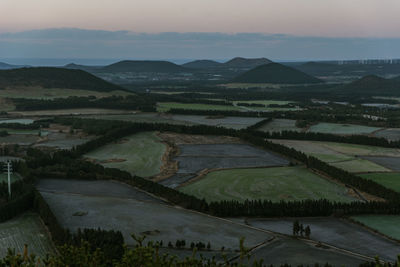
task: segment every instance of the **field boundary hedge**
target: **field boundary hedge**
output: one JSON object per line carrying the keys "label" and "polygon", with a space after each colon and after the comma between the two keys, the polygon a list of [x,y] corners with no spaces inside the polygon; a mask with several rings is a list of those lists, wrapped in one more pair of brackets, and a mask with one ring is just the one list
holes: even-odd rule
{"label": "field boundary hedge", "polygon": [[[378,213],[383,214],[400,214],[400,194],[381,185],[330,165],[294,149],[268,141],[264,136],[256,135],[252,131],[227,129],[220,127],[207,126],[201,125],[197,126],[121,122],[110,125],[108,121],[68,118],[64,118],[62,123],[76,127],[81,127],[86,131],[98,131],[98,127],[104,131],[102,136],[85,144],[78,146],[71,151],[64,151],[54,154],[52,159],[49,159],[49,164],[58,164],[69,161],[65,158],[77,159],[84,154],[91,150],[122,137],[142,131],[169,131],[181,133],[216,135],[224,135],[238,137],[252,144],[281,154],[297,160],[303,163],[309,168],[315,169],[343,183],[354,187],[367,193],[387,199],[387,202],[352,203],[348,204],[330,202],[324,199],[324,202],[312,201],[285,202],[275,203],[260,200],[246,201],[246,204],[233,201],[225,201],[209,203],[205,201],[182,193],[178,191],[140,177],[132,177],[125,172],[112,169],[108,170],[96,164],[89,168],[92,172],[86,174],[80,169],[73,174],[77,177],[97,177],[93,174],[93,170],[99,171],[99,175],[106,173],[114,179],[126,182],[139,188],[167,199],[172,202],[187,208],[220,216],[264,216],[268,213],[269,216],[301,216],[330,215],[334,213],[353,214]],[[276,211],[275,212],[266,212],[265,208]],[[227,214],[227,210],[232,211]],[[85,162],[86,166],[90,163]]]}
{"label": "field boundary hedge", "polygon": [[31,208],[32,208],[32,205],[34,197],[34,191],[33,187],[29,185],[25,185],[25,192],[17,197],[17,198],[11,200],[1,205],[0,206],[0,222],[3,222],[13,218],[14,217]]}

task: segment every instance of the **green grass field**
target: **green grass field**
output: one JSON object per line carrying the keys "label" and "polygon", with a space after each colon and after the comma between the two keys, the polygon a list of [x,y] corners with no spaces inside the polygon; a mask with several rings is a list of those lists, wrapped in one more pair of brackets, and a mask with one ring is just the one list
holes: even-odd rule
{"label": "green grass field", "polygon": [[395,191],[400,192],[400,173],[396,172],[394,173],[380,173],[362,174],[360,175],[361,177],[372,180],[386,187]]}
{"label": "green grass field", "polygon": [[346,188],[329,181],[309,171],[303,167],[275,167],[271,168],[236,169],[216,171],[210,173],[200,180],[179,189],[183,192],[200,198],[204,198],[208,201],[234,200],[243,201],[247,199],[265,199],[273,201],[277,201],[284,200],[288,201],[293,200],[318,199],[328,199],[333,201],[350,202],[356,200],[347,194]]}
{"label": "green grass field", "polygon": [[357,156],[377,156],[400,157],[400,150],[392,148],[387,148],[381,147],[360,145],[329,142],[308,141],[288,140],[271,140],[274,142],[282,144],[286,146],[291,147],[302,152],[315,157],[332,165],[354,173],[373,172],[390,172],[391,170],[373,162],[359,157]]}
{"label": "green grass field", "polygon": [[369,156],[388,156],[399,157],[400,155],[400,150],[398,149],[373,146],[361,145],[341,143],[327,142],[319,142],[317,143],[321,143],[326,147],[336,152],[348,155]]}
{"label": "green grass field", "polygon": [[355,160],[351,160],[340,162],[330,163],[334,166],[352,173],[373,172],[388,172],[392,171],[382,166],[370,161],[363,159],[353,159]]}
{"label": "green grass field", "polygon": [[327,154],[311,153],[307,153],[311,156],[318,158],[318,159],[328,163],[333,163],[345,161],[354,160],[355,158],[351,156],[349,156],[342,154]]}
{"label": "green grass field", "polygon": [[106,145],[85,155],[85,157],[93,159],[102,164],[103,166],[113,168],[118,168],[140,176],[146,177],[158,174],[162,165],[162,157],[166,150],[166,146],[159,139],[155,132],[142,132],[123,139],[117,142]]}
{"label": "green grass field", "polygon": [[160,112],[165,112],[171,109],[183,109],[204,110],[234,110],[238,111],[242,110],[240,107],[227,105],[215,105],[207,104],[187,103],[167,102],[157,103],[157,111]]}
{"label": "green grass field", "polygon": [[7,254],[7,248],[15,248],[15,252],[22,254],[24,249],[24,244],[28,244],[28,252],[43,257],[47,254],[55,253],[55,248],[47,231],[38,214],[31,212],[27,212],[19,216],[8,221],[0,223],[0,256],[3,257]]}
{"label": "green grass field", "polygon": [[380,232],[386,235],[396,239],[400,240],[400,216],[396,215],[360,215],[358,216],[352,216],[351,218],[362,223],[363,224]]}
{"label": "green grass field", "polygon": [[342,134],[346,135],[359,134],[368,134],[381,129],[382,128],[373,127],[358,125],[347,124],[325,123],[318,123],[318,124],[311,126],[309,130],[311,132],[327,133],[334,134]]}

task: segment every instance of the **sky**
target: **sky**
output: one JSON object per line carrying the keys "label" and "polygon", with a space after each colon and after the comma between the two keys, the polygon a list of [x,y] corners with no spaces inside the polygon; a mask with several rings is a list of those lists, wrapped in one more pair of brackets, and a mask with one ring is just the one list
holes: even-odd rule
{"label": "sky", "polygon": [[400,39],[400,0],[394,0],[0,0],[0,59],[19,58],[86,58],[90,59],[109,58],[158,58],[162,59],[171,58],[182,59],[207,58],[222,59],[238,56],[258,57],[265,56],[276,60],[328,59],[379,58],[389,58],[400,57],[397,47]]}

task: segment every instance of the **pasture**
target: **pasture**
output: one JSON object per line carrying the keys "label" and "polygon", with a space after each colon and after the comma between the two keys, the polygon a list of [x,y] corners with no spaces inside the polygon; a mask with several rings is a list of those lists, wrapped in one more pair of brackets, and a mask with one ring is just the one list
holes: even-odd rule
{"label": "pasture", "polygon": [[338,162],[332,163],[330,164],[336,167],[347,171],[352,173],[356,173],[377,172],[390,172],[391,170],[367,160],[361,159],[357,159],[356,157],[356,159]]}
{"label": "pasture", "polygon": [[375,163],[383,166],[394,171],[400,171],[400,157],[394,157],[376,156],[364,156],[363,158],[367,160],[371,161]]}
{"label": "pasture", "polygon": [[400,192],[400,173],[396,172],[392,173],[377,173],[361,174],[360,176],[364,178],[372,180],[386,187],[395,191]]}
{"label": "pasture", "polygon": [[348,124],[326,123],[319,123],[315,125],[313,125],[309,128],[309,132],[324,133],[335,134],[346,135],[365,134],[369,134],[376,131],[380,130],[381,128],[349,124]]}
{"label": "pasture", "polygon": [[[323,266],[328,262],[334,266],[358,266],[366,261],[366,259],[353,255],[342,253],[332,249],[320,248],[311,243],[303,242],[299,240],[290,238],[281,238],[273,240],[270,244],[261,247],[252,252],[252,257],[250,260],[250,265],[253,260],[251,259],[262,259],[264,264],[268,266],[271,264],[275,266],[285,266],[285,264],[290,264],[290,266],[314,266],[317,262],[319,266]],[[245,259],[244,263],[248,262]]]}
{"label": "pasture", "polygon": [[396,259],[400,249],[400,244],[387,239],[381,236],[371,232],[356,224],[337,218],[329,218],[317,217],[313,218],[308,217],[306,218],[280,218],[272,219],[265,218],[246,219],[249,225],[254,227],[290,235],[292,235],[293,222],[297,220],[304,225],[309,225],[311,229],[310,239],[318,241],[343,249],[356,253],[371,257],[375,257],[377,254],[382,259],[392,261]]}
{"label": "pasture", "polygon": [[52,132],[47,135],[45,139],[42,140],[38,143],[33,146],[36,147],[50,147],[58,149],[67,149],[65,150],[71,149],[75,146],[77,146],[87,142],[92,138],[90,137],[85,137],[74,135],[63,133],[56,132]]}
{"label": "pasture", "polygon": [[[359,215],[357,216],[352,216],[351,218],[371,228],[376,230],[381,233],[398,240],[400,240],[400,227],[399,229],[400,221],[400,216],[398,215]],[[398,249],[397,254],[399,253],[400,249]]]}
{"label": "pasture", "polygon": [[341,168],[350,172],[358,173],[375,172],[390,172],[391,170],[385,165],[377,161],[369,160],[371,156],[382,157],[394,157],[397,161],[396,157],[400,157],[400,150],[398,149],[372,146],[349,144],[329,142],[309,141],[287,140],[270,140],[273,142],[281,144],[290,147],[317,158],[339,168]]}
{"label": "pasture", "polygon": [[178,146],[180,153],[174,160],[178,162],[179,169],[175,175],[165,180],[161,181],[161,184],[174,188],[187,181],[197,176],[199,172],[207,170],[233,168],[256,167],[285,166],[289,165],[289,161],[279,156],[252,146],[244,144],[184,144]]}
{"label": "pasture", "polygon": [[[117,185],[109,184],[109,180],[99,184],[94,181],[85,181],[85,188],[78,180],[77,185],[64,188],[66,181],[61,181],[57,186],[58,180],[51,180],[51,185],[46,185],[47,181],[43,179],[38,186],[39,190],[62,225],[74,232],[79,228],[97,228],[119,230],[123,233],[127,245],[132,245],[136,242],[131,238],[131,234],[142,235],[147,234],[146,240],[163,241],[166,245],[170,240],[173,244],[178,239],[185,239],[187,244],[200,241],[204,243],[210,242],[213,248],[218,249],[223,246],[228,250],[238,249],[240,237],[246,237],[245,243],[246,247],[253,247],[271,238],[269,234],[251,228],[244,225],[190,211],[184,209],[162,204],[157,200],[139,198],[137,194],[129,192],[135,189],[123,184]],[[118,196],[118,188],[123,185],[130,189],[121,189],[123,193]],[[108,183],[113,193],[102,193],[107,192]],[[77,213],[85,214],[82,216],[76,216]],[[75,183],[72,179],[69,183]]]}
{"label": "pasture", "polygon": [[282,200],[289,201],[312,199],[327,199],[332,201],[349,202],[358,200],[349,195],[346,188],[316,175],[305,168],[300,167],[280,167],[224,170],[211,172],[203,178],[179,189],[183,192],[200,198],[204,198],[208,201],[234,200],[243,201],[247,199],[263,199],[277,202]]}
{"label": "pasture", "polygon": [[0,143],[3,144],[15,144],[22,145],[26,146],[31,145],[38,141],[39,137],[38,135],[22,134],[10,134],[10,135],[2,137],[0,137]]}
{"label": "pasture", "polygon": [[149,177],[158,174],[162,165],[162,157],[166,150],[166,145],[163,144],[155,132],[142,132],[119,140],[113,143],[108,144],[84,155],[84,157],[91,159],[101,164],[106,167],[114,168],[118,168],[143,177]]}
{"label": "pasture", "polygon": [[54,246],[48,233],[38,214],[31,212],[26,212],[21,215],[8,221],[0,223],[0,256],[3,257],[7,254],[7,248],[15,248],[15,253],[23,254],[24,250],[24,244],[27,244],[29,253],[33,253],[43,258],[46,254],[50,254],[55,252]]}

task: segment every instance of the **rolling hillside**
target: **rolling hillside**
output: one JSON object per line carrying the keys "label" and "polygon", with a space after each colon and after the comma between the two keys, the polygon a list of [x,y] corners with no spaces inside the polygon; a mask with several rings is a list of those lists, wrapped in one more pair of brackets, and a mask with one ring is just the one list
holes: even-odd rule
{"label": "rolling hillside", "polygon": [[295,69],[276,63],[271,63],[269,64],[263,65],[255,68],[242,74],[235,78],[232,82],[237,83],[260,83],[283,84],[302,84],[321,83],[321,80],[304,73]]}
{"label": "rolling hillside", "polygon": [[39,67],[35,68],[24,68],[8,70],[0,70],[0,89],[39,87],[42,88],[53,88],[76,89],[104,92],[108,92],[116,90],[124,90],[123,88],[103,80],[91,74],[81,70],[46,67]]}
{"label": "rolling hillside", "polygon": [[106,66],[97,70],[100,72],[133,72],[142,73],[146,72],[157,73],[173,73],[186,72],[190,72],[191,70],[167,61],[139,61],[125,60],[127,61],[122,61]]}

